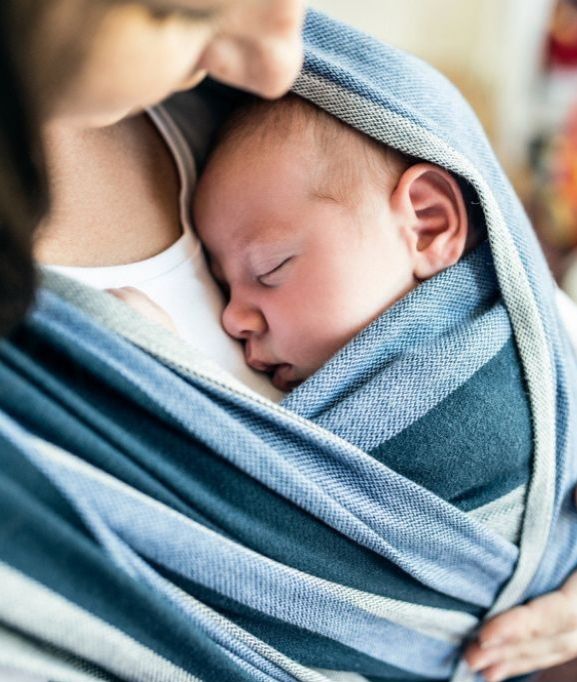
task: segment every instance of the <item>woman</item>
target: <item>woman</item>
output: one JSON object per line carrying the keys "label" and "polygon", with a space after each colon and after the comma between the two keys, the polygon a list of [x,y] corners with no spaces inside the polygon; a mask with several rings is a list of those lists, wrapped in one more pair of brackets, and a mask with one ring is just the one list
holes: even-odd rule
{"label": "woman", "polygon": [[61,0],[44,3],[28,0],[3,4],[1,12],[3,82],[10,88],[2,107],[2,135],[4,168],[2,188],[3,231],[1,328],[4,333],[21,315],[32,293],[31,234],[46,206],[43,157],[38,128],[54,120],[68,120],[72,126],[108,125],[180,89],[189,89],[208,73],[225,82],[273,97],[287,89],[302,59],[298,33],[302,11],[297,1],[281,0],[270,3],[251,1],[226,4],[185,1],[100,2]]}
{"label": "woman", "polygon": [[[62,2],[49,2],[41,13],[34,2],[5,4],[7,35],[15,35],[31,12],[37,12],[37,23],[27,22],[30,40],[39,48],[29,60],[17,62],[22,72],[30,74],[28,95],[14,91],[27,102],[36,99],[35,106],[19,105],[29,113],[28,120],[13,112],[4,112],[3,132],[17,130],[6,136],[5,147],[17,137],[32,139],[32,150],[40,148],[30,132],[38,121],[43,121],[53,205],[43,223],[37,249],[39,259],[56,265],[94,267],[145,260],[169,248],[179,237],[172,161],[156,131],[144,117],[135,117],[109,131],[82,132],[85,126],[109,124],[169,94],[170,90],[191,87],[207,72],[222,81],[270,96],[280,94],[289,84],[301,59],[296,36],[300,17],[297,3],[248,1],[213,9],[193,0],[172,8],[169,3],[119,3],[105,10],[99,3]],[[14,200],[33,187],[38,198],[42,196],[42,166],[36,151],[34,164],[24,165],[21,148],[11,154],[10,176],[19,182],[2,203],[5,216],[5,257],[2,262],[3,292],[7,293],[2,323],[5,330],[21,315],[31,290],[30,235],[42,203],[32,207]],[[79,27],[90,26],[89,48],[78,49]],[[131,174],[133,168],[158,168],[160,164],[165,173]],[[138,214],[138,230],[123,229],[119,239],[117,225],[128,226]],[[118,182],[123,182],[125,201],[120,205],[116,201]],[[80,65],[74,73],[65,74],[70,59]],[[79,238],[77,224],[87,226]],[[98,221],[94,221],[93,207],[98,206]],[[167,181],[158,188],[158,174]],[[142,197],[155,197],[143,206]],[[508,674],[522,671],[511,665]],[[535,659],[532,663],[537,668],[544,659]]]}

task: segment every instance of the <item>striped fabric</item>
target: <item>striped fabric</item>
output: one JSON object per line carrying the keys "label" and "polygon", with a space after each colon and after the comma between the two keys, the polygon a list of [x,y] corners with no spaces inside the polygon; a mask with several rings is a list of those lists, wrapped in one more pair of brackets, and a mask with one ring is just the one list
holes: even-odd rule
{"label": "striped fabric", "polygon": [[0,350],[0,663],[57,680],[237,681],[265,680],[322,682],[324,669],[356,672],[372,680],[472,680],[459,658],[462,644],[485,616],[554,587],[577,565],[577,536],[569,494],[577,479],[576,424],[577,363],[555,313],[552,281],[524,214],[495,159],[473,114],[454,89],[428,66],[312,11],[306,24],[306,64],[294,90],[365,133],[412,155],[443,165],[473,188],[483,208],[488,241],[456,266],[423,285],[381,317],[279,406],[258,397],[206,362],[168,332],[144,320],[120,302],[55,274],[48,275],[32,316]]}

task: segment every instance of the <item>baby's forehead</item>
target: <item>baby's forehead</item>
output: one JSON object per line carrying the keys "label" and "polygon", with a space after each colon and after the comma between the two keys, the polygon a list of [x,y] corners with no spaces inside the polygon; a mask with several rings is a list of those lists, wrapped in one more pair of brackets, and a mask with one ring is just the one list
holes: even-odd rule
{"label": "baby's forehead", "polygon": [[[256,202],[254,196],[250,199],[245,196],[238,199],[241,210],[237,212],[224,214],[219,210],[202,226],[202,219],[199,234],[205,247],[213,257],[219,258],[233,252],[236,256],[258,254],[267,251],[276,251],[292,239],[294,234],[295,211],[282,211],[284,204],[275,197],[262,197],[261,201]],[[299,213],[298,220],[303,221],[303,217],[309,216],[305,202],[300,202],[297,209]]]}
{"label": "baby's forehead", "polygon": [[314,150],[319,155],[342,154],[343,149],[364,146],[385,150],[384,146],[315,105],[295,94],[290,93],[277,100],[267,101],[252,97],[235,109],[221,129],[216,141],[215,152],[224,147],[230,151],[245,142],[260,149],[272,144],[294,143],[295,139],[305,139],[309,144],[314,142]]}
{"label": "baby's forehead", "polygon": [[[379,193],[392,187],[404,168],[392,163],[389,149],[294,94],[273,102],[253,99],[235,111],[223,127],[201,179],[195,199],[195,216],[200,222],[200,236],[206,246],[217,256],[235,249],[246,251],[257,242],[272,249],[290,239],[292,220],[308,221],[309,211],[324,210],[330,205],[347,211],[356,210],[372,200],[375,188]],[[290,207],[288,216],[286,208],[279,210],[279,206]]]}

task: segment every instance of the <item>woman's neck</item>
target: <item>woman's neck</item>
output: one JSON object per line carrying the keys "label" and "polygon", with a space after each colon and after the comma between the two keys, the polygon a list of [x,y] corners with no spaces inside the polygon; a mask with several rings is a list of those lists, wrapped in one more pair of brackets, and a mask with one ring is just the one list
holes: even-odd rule
{"label": "woman's neck", "polygon": [[106,128],[89,130],[81,130],[55,124],[44,131],[52,209],[39,228],[35,249],[37,259],[42,263],[86,267],[124,264],[143,260],[163,251],[178,239],[181,233],[179,206],[180,181],[174,161],[164,141],[147,116],[141,115]]}

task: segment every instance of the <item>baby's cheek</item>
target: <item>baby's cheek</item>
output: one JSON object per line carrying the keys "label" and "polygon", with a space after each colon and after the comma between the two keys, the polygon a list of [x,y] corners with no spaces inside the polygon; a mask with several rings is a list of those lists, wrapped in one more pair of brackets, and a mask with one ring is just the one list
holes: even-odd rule
{"label": "baby's cheek", "polygon": [[318,286],[301,293],[299,297],[291,297],[290,304],[287,300],[279,310],[274,331],[277,342],[277,350],[287,362],[293,365],[301,378],[306,378],[323,366],[338,350],[347,344],[357,331],[357,322],[342,303],[333,296],[320,282]]}
{"label": "baby's cheek", "polygon": [[343,347],[350,341],[351,336],[347,334],[343,334],[338,328],[328,330],[325,326],[314,338],[312,334],[301,337],[302,349],[302,366],[308,377],[319,369]]}
{"label": "baby's cheek", "polygon": [[323,363],[352,341],[355,337],[366,325],[366,320],[360,314],[356,312],[355,308],[347,310],[346,306],[339,306],[329,318],[325,318],[325,323],[322,341],[319,345],[319,349],[322,353]]}

